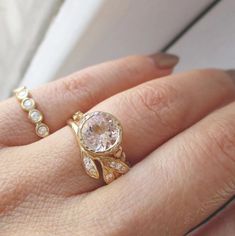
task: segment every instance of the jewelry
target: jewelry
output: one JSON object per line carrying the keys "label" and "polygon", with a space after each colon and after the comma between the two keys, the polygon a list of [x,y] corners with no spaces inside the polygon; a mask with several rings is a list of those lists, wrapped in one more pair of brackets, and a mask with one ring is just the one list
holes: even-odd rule
{"label": "jewelry", "polygon": [[28,116],[31,122],[35,124],[35,131],[38,136],[42,138],[43,138],[49,135],[49,127],[41,121],[43,121],[43,115],[40,111],[36,109],[36,105],[34,100],[30,95],[29,89],[28,88],[24,86],[25,87],[21,87],[14,90],[14,93],[17,99],[20,103],[21,108],[25,111],[28,112]]}
{"label": "jewelry", "polygon": [[68,121],[69,126],[72,128],[76,136],[80,150],[82,162],[86,172],[89,176],[98,180],[100,175],[97,166],[98,162],[102,170],[103,176],[104,181],[108,184],[120,176],[128,172],[129,168],[126,162],[126,158],[121,146],[122,138],[122,127],[119,121],[112,115],[108,113],[99,111],[84,114],[79,111],[73,115],[72,119]]}

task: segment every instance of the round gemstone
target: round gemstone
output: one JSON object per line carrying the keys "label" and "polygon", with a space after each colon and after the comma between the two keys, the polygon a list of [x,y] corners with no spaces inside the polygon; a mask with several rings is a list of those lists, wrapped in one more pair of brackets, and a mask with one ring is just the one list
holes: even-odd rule
{"label": "round gemstone", "polygon": [[48,126],[42,123],[41,125],[40,123],[40,125],[36,127],[36,133],[39,135],[37,136],[43,137],[47,137],[45,136],[49,135],[49,130]]}
{"label": "round gemstone", "polygon": [[95,113],[88,114],[84,119],[84,121],[81,121],[80,137],[81,143],[84,147],[86,149],[88,149],[93,152],[105,152],[115,147],[121,140],[121,127],[117,119],[110,114],[109,113],[101,112],[93,112]]}
{"label": "round gemstone", "polygon": [[35,123],[40,122],[42,119],[43,118],[41,112],[35,109],[33,111],[32,109],[29,113],[29,116],[31,120]]}
{"label": "round gemstone", "polygon": [[23,87],[18,91],[16,93],[17,98],[21,100],[27,97],[28,95],[28,89],[24,87]]}
{"label": "round gemstone", "polygon": [[23,100],[22,105],[24,109],[28,111],[32,109],[33,109],[35,104],[33,99],[29,98],[27,98]]}

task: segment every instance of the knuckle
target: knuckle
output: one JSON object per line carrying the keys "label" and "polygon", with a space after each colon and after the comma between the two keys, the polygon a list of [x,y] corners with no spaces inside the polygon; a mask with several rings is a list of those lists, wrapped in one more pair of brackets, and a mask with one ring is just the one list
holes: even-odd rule
{"label": "knuckle", "polygon": [[76,100],[79,99],[77,98],[82,99],[81,105],[84,105],[84,107],[90,106],[87,104],[92,104],[94,100],[94,96],[89,82],[90,81],[94,80],[93,76],[88,72],[85,70],[78,73],[76,73],[72,75],[67,78],[60,80],[58,86],[58,90],[61,92],[58,94],[63,94],[64,98],[67,100],[69,100],[65,98],[69,98],[71,101],[71,98]]}
{"label": "knuckle", "polygon": [[141,86],[137,91],[137,99],[141,101],[142,101],[143,105],[148,109],[155,111],[156,105],[159,109],[159,106],[169,107],[169,105],[172,95],[175,91],[173,91],[172,87],[162,84],[155,88],[148,84],[148,85]]}
{"label": "knuckle", "polygon": [[235,132],[234,127],[235,123],[232,119],[228,117],[224,118],[225,117],[219,117],[221,118],[214,119],[208,128],[207,127],[208,146],[207,148],[213,152],[212,154],[220,164],[228,170],[231,170],[234,174],[235,166]]}
{"label": "knuckle", "polygon": [[[174,100],[177,99],[178,93],[177,89],[167,83],[163,82],[156,84],[151,82],[144,85],[139,86],[137,89],[133,90],[133,94],[131,97],[131,102],[136,112],[146,113],[146,119],[150,119],[153,118],[154,123],[159,122],[168,128],[172,129],[176,129],[176,123],[172,122],[172,118],[171,114],[176,112],[175,106],[173,104]],[[143,115],[140,116],[143,118]]]}

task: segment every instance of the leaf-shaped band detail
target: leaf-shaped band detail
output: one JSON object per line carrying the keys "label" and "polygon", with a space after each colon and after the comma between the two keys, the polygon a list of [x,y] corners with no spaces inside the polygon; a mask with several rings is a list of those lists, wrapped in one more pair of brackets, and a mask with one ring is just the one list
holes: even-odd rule
{"label": "leaf-shaped band detail", "polygon": [[125,163],[119,159],[111,157],[102,157],[97,160],[101,163],[101,167],[102,167],[104,181],[108,184],[121,175],[126,173],[129,169],[129,166]]}
{"label": "leaf-shaped band detail", "polygon": [[102,166],[103,173],[103,177],[104,181],[108,184],[110,183],[116,178],[114,173],[111,169],[104,166]]}
{"label": "leaf-shaped band detail", "polygon": [[125,174],[129,170],[129,166],[125,163],[119,159],[111,157],[104,157],[99,161],[103,161],[102,162],[105,167],[113,169],[113,171],[114,171],[121,174]]}
{"label": "leaf-shaped band detail", "polygon": [[87,174],[91,177],[97,179],[99,179],[99,173],[97,169],[97,167],[93,159],[89,156],[84,153],[83,154],[83,158],[82,156],[83,164],[83,165],[85,169]]}
{"label": "leaf-shaped band detail", "polygon": [[108,184],[112,182],[113,180],[126,173],[129,169],[129,167],[125,162],[118,158],[114,157],[109,157],[105,156],[99,157],[93,157],[86,152],[85,151],[81,151],[82,161],[83,161],[83,165],[87,174],[91,177],[97,179],[99,178],[99,174],[95,161],[98,161],[100,164],[102,169],[104,181]]}

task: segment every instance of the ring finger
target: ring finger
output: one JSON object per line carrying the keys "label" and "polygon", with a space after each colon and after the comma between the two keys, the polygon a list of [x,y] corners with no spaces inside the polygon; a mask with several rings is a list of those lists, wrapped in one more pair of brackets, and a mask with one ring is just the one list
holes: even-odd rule
{"label": "ring finger", "polygon": [[[38,89],[32,91],[32,96],[35,100],[39,109],[45,114],[45,121],[48,125],[51,131],[53,132],[64,126],[66,121],[78,108],[84,112],[104,99],[113,95],[121,91],[137,85],[151,79],[167,75],[172,72],[173,68],[178,61],[177,56],[159,53],[152,56],[133,56],[91,67],[69,76],[68,77],[51,83]],[[33,125],[29,121],[26,115],[21,110],[15,99],[12,98],[0,104],[0,144],[7,146],[11,146],[22,145],[34,142],[38,139],[34,131]]]}
{"label": "ring finger", "polygon": [[[97,105],[93,110],[101,110],[111,112],[120,119],[124,129],[124,139],[123,146],[129,161],[134,164],[139,161],[146,155],[151,152],[163,143],[175,135],[199,120],[215,109],[235,99],[235,87],[233,82],[228,74],[222,71],[216,70],[205,70],[201,71],[187,73],[166,77],[164,79],[154,80],[143,84],[114,96]],[[98,187],[102,183],[90,178],[86,175],[81,163],[79,156],[79,149],[73,134],[69,127],[65,127],[46,139],[28,146],[14,150],[20,158],[15,158],[9,157],[9,162],[16,162],[16,159],[23,165],[15,166],[21,174],[26,167],[28,172],[32,172],[30,176],[35,176],[34,181],[39,181],[38,183],[32,182],[33,187],[40,185],[41,178],[53,185],[53,189],[64,195],[76,194],[86,192]],[[7,166],[4,167],[7,171],[9,163],[7,161]]]}

